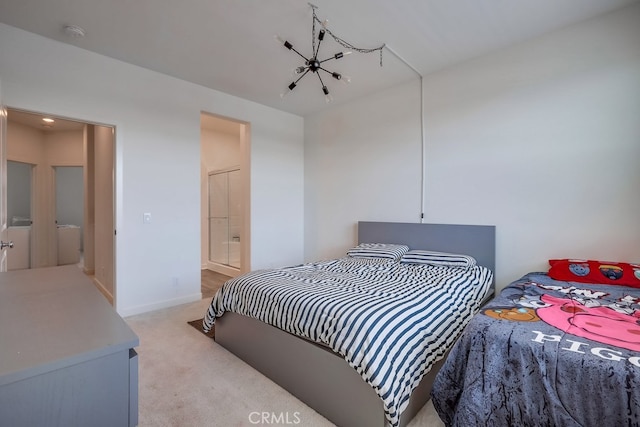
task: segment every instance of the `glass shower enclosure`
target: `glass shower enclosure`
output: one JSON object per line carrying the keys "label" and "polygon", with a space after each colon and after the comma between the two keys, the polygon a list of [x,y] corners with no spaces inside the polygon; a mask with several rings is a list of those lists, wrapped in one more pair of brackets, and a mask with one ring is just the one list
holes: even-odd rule
{"label": "glass shower enclosure", "polygon": [[209,261],[226,266],[240,269],[240,251],[241,237],[240,233],[241,215],[240,178],[240,168],[210,172],[208,176],[209,202]]}

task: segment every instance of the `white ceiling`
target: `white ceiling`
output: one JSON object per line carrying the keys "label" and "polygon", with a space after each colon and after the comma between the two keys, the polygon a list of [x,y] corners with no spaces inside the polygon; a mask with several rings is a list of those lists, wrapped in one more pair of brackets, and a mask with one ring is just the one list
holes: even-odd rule
{"label": "white ceiling", "polygon": [[[68,120],[53,116],[48,115],[46,116],[39,114],[12,109],[8,109],[7,120],[10,122],[16,122],[44,132],[61,131],[67,131],[82,130],[86,124],[76,121]],[[55,122],[49,123],[43,121],[44,117],[53,119]]]}
{"label": "white ceiling", "polygon": [[[135,0],[0,0],[0,22],[130,63],[302,116],[327,107],[318,77],[310,73],[283,100],[279,96],[293,80],[292,69],[302,64],[303,59],[275,42],[274,35],[279,35],[307,57],[311,56],[311,8],[306,1],[294,0]],[[417,74],[399,58],[404,60],[423,75],[621,7],[640,0],[313,0],[319,20],[328,20],[328,28],[339,37],[359,48],[373,48],[385,43],[391,50],[383,49],[383,67],[379,66],[380,55],[356,53],[324,64],[328,70],[339,72],[352,78],[350,85],[344,85],[327,75],[321,75],[331,94],[335,105],[416,78]],[[327,35],[318,56],[323,59],[345,50]],[[87,32],[84,38],[71,38],[64,33],[63,27],[69,24],[78,25]]]}

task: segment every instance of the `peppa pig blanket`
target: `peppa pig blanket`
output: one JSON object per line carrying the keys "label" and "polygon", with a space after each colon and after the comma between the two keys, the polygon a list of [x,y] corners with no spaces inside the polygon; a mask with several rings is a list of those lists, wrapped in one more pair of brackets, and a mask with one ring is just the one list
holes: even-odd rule
{"label": "peppa pig blanket", "polygon": [[546,273],[529,273],[507,287],[472,319],[436,377],[432,392],[433,405],[446,426],[640,426],[640,289],[622,286],[559,281],[551,279]]}

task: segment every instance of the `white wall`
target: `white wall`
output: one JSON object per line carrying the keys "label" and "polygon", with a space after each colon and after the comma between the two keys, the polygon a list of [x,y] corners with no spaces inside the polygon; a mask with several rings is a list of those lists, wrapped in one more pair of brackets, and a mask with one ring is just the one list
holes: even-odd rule
{"label": "white wall", "polygon": [[[190,301],[200,298],[200,112],[205,111],[251,123],[251,259],[253,268],[296,263],[303,259],[303,119],[299,117],[150,71],[0,24],[0,77],[4,104],[10,107],[54,114],[84,121],[116,125],[116,308],[121,314],[127,315]],[[152,212],[152,224],[142,224],[143,212]]]}
{"label": "white wall", "polygon": [[[529,271],[546,270],[549,257],[571,257],[640,262],[640,167],[640,24],[640,6],[636,5],[424,77],[426,137],[425,222],[443,223],[488,224],[497,225],[497,284],[500,288]],[[357,220],[367,219],[417,222],[415,212],[415,187],[420,175],[411,162],[402,165],[411,151],[417,157],[419,119],[406,120],[403,130],[397,110],[405,91],[405,103],[415,105],[416,90],[405,85],[374,97],[305,118],[306,137],[307,190],[314,190],[318,196],[306,195],[306,259],[341,254],[351,242],[345,236]],[[386,180],[382,186],[361,184],[384,175]],[[335,134],[323,129],[339,128]],[[339,148],[340,158],[333,156]],[[352,185],[355,176],[359,185]]]}
{"label": "white wall", "polygon": [[60,131],[46,131],[42,132],[44,140],[43,145],[44,151],[44,156],[47,163],[54,166],[83,166],[84,162],[83,149],[84,131],[81,129],[78,130]]}
{"label": "white wall", "polygon": [[416,222],[420,219],[421,157],[419,80],[340,106],[305,117],[305,259],[310,260],[343,256],[348,248],[356,242],[356,222],[360,220],[381,221]]}

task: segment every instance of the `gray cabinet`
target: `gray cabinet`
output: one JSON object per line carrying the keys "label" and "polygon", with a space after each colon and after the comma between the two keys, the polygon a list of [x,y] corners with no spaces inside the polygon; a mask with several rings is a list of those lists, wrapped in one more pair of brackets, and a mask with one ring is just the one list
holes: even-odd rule
{"label": "gray cabinet", "polygon": [[127,426],[138,425],[138,357],[134,349],[139,343],[139,339],[84,274],[74,265],[69,266],[15,271],[0,274],[0,426]]}

